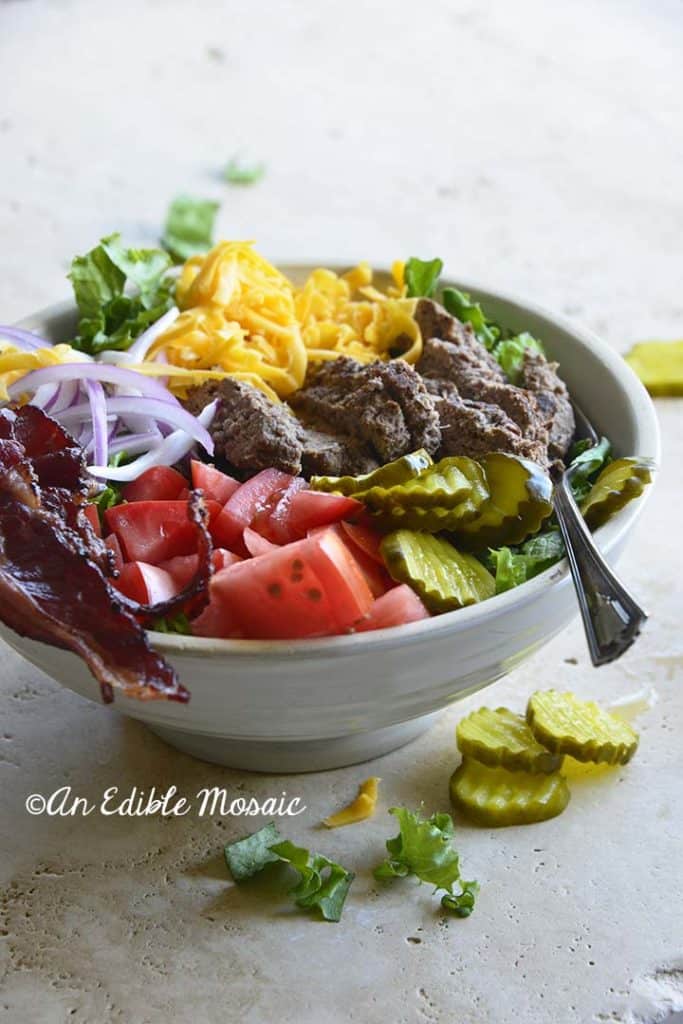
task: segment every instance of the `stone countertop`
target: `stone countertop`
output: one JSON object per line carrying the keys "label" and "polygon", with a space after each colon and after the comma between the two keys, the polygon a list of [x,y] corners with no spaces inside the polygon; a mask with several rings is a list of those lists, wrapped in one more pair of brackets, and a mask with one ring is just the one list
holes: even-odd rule
{"label": "stone countertop", "polygon": [[[552,685],[608,700],[653,687],[659,701],[638,720],[642,745],[633,763],[607,780],[578,783],[564,815],[543,825],[496,831],[457,826],[464,874],[483,883],[475,914],[467,920],[443,919],[428,889],[405,882],[380,893],[369,874],[394,826],[384,810],[396,803],[446,810],[457,718],[482,702],[479,695],[448,711],[431,734],[375,763],[307,777],[255,776],[201,764],[171,750],[140,725],[63,690],[3,646],[0,673],[1,955],[0,1020],[11,1022],[270,1022],[313,1024],[458,1021],[464,1024],[640,1024],[675,1019],[683,1007],[681,740],[683,717],[680,573],[677,569],[682,438],[680,401],[658,402],[666,453],[657,486],[620,569],[652,614],[646,633],[622,662],[592,671],[578,622],[482,698],[521,709],[532,689]],[[182,190],[222,199],[221,234],[255,238],[271,258],[389,261],[411,253],[441,255],[452,273],[520,293],[587,323],[621,350],[646,337],[677,337],[683,329],[679,246],[683,230],[681,121],[683,13],[679,2],[494,2],[352,3],[120,1],[105,7],[76,0],[0,3],[0,320],[9,321],[68,294],[64,276],[71,256],[115,228],[134,241],[154,241],[168,198]],[[173,783],[186,794],[217,784],[237,795],[300,795],[308,810],[285,828],[293,838],[353,866],[358,875],[341,924],[323,924],[230,883],[221,857],[222,844],[259,823],[226,817],[31,817],[23,807],[28,794],[65,786],[95,802],[109,786],[167,789]],[[321,818],[353,795],[358,782],[372,772],[382,776],[381,809],[373,821],[332,834],[315,829]],[[267,177],[254,188],[227,188],[220,171],[234,154],[267,162]]]}

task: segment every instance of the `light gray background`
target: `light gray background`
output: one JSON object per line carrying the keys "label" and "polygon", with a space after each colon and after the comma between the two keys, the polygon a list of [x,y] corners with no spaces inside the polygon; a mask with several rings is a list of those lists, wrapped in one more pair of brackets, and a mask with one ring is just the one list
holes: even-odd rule
{"label": "light gray background", "polygon": [[[441,920],[429,891],[405,883],[379,895],[368,874],[393,827],[384,810],[396,802],[445,809],[456,719],[480,702],[477,697],[450,711],[431,735],[375,764],[309,777],[257,777],[206,766],[176,754],[140,726],[62,690],[3,647],[0,665],[0,770],[2,893],[0,1019],[10,1022],[277,1021],[301,1024],[457,1021],[465,1024],[655,1022],[683,1009],[683,951],[680,788],[683,711],[680,624],[680,402],[661,401],[665,467],[621,570],[653,614],[646,635],[621,663],[593,672],[577,624],[484,698],[521,709],[531,689],[554,684],[606,699],[654,686],[660,701],[639,723],[643,742],[635,762],[609,782],[576,785],[568,812],[545,825],[498,832],[459,827],[464,873],[483,882],[477,911],[468,921]],[[271,258],[389,261],[412,253],[445,258],[449,272],[530,297],[592,326],[620,350],[643,338],[683,334],[681,136],[683,9],[679,2],[539,2],[318,3],[42,2],[0,2],[0,320],[10,321],[67,295],[67,261],[115,228],[132,241],[154,241],[169,197],[181,190],[222,198],[221,234],[254,238]],[[341,925],[320,924],[231,886],[221,860],[222,841],[256,825],[249,821],[28,817],[25,796],[70,783],[77,793],[96,800],[107,786],[176,786],[189,795],[208,782],[262,797],[286,790],[301,795],[309,809],[288,831],[359,871]],[[320,817],[347,800],[370,770],[382,775],[382,808],[373,822],[330,834],[313,830]],[[268,164],[266,180],[253,189],[229,189],[219,181],[221,168],[236,153]]]}

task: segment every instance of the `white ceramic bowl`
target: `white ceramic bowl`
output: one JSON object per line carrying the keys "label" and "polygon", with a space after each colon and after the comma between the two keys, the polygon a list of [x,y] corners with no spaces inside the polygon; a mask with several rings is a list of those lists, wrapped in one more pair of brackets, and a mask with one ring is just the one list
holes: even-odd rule
{"label": "white ceramic bowl", "polygon": [[[144,703],[116,696],[115,709],[143,721],[172,745],[199,758],[235,767],[264,771],[310,771],[343,766],[386,753],[422,733],[441,709],[503,676],[566,626],[578,609],[565,561],[518,588],[476,606],[398,628],[355,635],[293,642],[216,640],[151,633],[153,644],[173,663],[192,695],[189,705],[158,701]],[[526,330],[543,339],[550,357],[557,360],[572,394],[600,431],[611,438],[617,454],[636,454],[659,460],[659,438],[655,410],[645,390],[621,357],[590,333],[522,301],[464,283],[457,284],[480,300],[494,318],[515,331]],[[99,687],[77,656],[21,637],[2,626],[0,634],[18,652],[67,687],[92,700],[99,700]],[[596,533],[601,548],[613,563],[621,551],[643,506],[643,498],[629,505]],[[22,324],[56,341],[73,336],[74,308],[64,303],[28,318]],[[311,268],[293,265],[284,270],[297,280]]]}

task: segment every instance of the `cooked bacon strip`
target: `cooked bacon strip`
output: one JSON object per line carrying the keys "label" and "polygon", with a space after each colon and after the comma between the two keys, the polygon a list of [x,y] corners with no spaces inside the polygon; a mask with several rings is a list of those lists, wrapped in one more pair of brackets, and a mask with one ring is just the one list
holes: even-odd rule
{"label": "cooked bacon strip", "polygon": [[187,701],[190,693],[179,683],[174,669],[150,647],[142,626],[190,601],[193,614],[206,602],[211,568],[211,542],[206,526],[207,513],[200,494],[191,494],[187,513],[198,528],[199,571],[189,585],[174,600],[152,607],[137,604],[115,591],[104,575],[110,569],[105,547],[88,524],[81,509],[90,486],[81,451],[70,436],[36,407],[23,406],[15,410],[0,410],[0,618],[17,633],[79,654],[99,681],[104,702],[111,701],[116,687],[131,698]]}

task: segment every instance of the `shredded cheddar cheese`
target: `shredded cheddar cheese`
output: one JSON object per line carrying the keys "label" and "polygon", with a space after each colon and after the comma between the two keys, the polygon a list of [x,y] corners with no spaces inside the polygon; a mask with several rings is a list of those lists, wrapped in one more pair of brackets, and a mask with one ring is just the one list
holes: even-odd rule
{"label": "shredded cheddar cheese", "polygon": [[67,344],[58,344],[54,346],[31,351],[25,351],[18,348],[9,342],[0,339],[0,399],[7,401],[9,397],[7,389],[13,383],[31,371],[45,367],[62,363],[83,361],[83,354],[77,351]]}
{"label": "shredded cheddar cheese", "polygon": [[324,819],[323,824],[329,828],[335,828],[359,822],[374,816],[378,795],[378,785],[381,780],[376,777],[370,777],[360,785],[356,799],[349,805],[340,811]]}
{"label": "shredded cheddar cheese", "polygon": [[[373,286],[373,272],[366,262],[340,276],[323,268],[315,269],[301,288],[293,286],[281,272],[254,251],[252,242],[222,241],[207,254],[193,257],[184,264],[175,294],[182,314],[156,341],[148,356],[151,361],[161,351],[170,366],[193,372],[193,379],[170,373],[169,387],[183,397],[190,385],[228,375],[250,382],[273,398],[284,398],[303,385],[308,364],[348,355],[364,363],[398,356],[413,364],[419,359],[423,343],[413,315],[416,300],[406,298],[403,263],[393,264],[394,283],[384,292]],[[146,363],[142,372],[153,372]]]}

